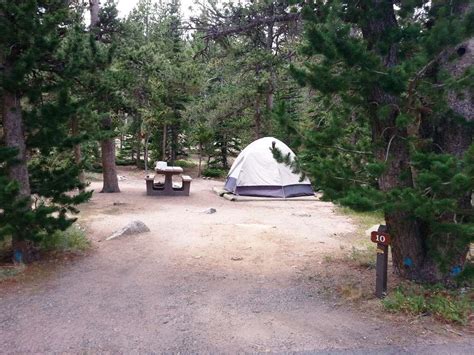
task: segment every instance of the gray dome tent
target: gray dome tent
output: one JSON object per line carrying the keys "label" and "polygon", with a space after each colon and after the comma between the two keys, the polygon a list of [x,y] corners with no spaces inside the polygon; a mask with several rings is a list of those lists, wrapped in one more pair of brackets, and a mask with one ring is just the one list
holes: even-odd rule
{"label": "gray dome tent", "polygon": [[224,189],[237,195],[284,198],[302,196],[313,196],[314,192],[310,182],[307,178],[300,182],[300,176],[292,172],[290,168],[285,164],[279,163],[275,160],[271,151],[272,143],[285,155],[289,154],[293,159],[295,155],[288,146],[276,138],[270,137],[265,137],[255,141],[246,147],[238,156],[234,162],[228,174]]}

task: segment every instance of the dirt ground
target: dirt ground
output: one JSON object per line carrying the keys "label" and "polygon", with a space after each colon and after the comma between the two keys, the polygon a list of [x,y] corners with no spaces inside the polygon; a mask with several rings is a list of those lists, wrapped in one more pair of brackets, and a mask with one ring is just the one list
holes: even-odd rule
{"label": "dirt ground", "polygon": [[[230,202],[213,194],[212,187],[221,183],[213,180],[193,179],[190,197],[147,197],[142,173],[125,170],[119,173],[127,178],[120,182],[121,194],[95,194],[90,202],[81,207],[80,223],[93,241],[93,249],[85,255],[59,263],[42,264],[19,281],[0,284],[0,353],[79,353],[204,352],[209,353],[268,352],[371,353],[470,353],[474,344],[472,336],[431,321],[389,315],[381,310],[379,300],[369,300],[372,290],[353,287],[359,295],[342,297],[344,285],[367,285],[359,281],[375,278],[373,270],[351,268],[339,262],[355,242],[355,225],[348,217],[337,214],[333,205],[325,202],[289,201]],[[132,220],[141,220],[150,228],[150,232],[108,241],[104,239]],[[93,181],[91,187],[99,192],[101,183]],[[212,207],[217,213],[207,214],[202,211]],[[365,302],[351,300],[362,296]]]}

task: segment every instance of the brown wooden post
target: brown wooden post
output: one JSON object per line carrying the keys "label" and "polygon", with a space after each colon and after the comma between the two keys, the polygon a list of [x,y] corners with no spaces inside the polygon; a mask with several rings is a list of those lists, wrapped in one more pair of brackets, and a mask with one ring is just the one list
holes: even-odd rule
{"label": "brown wooden post", "polygon": [[376,287],[375,291],[376,297],[381,298],[385,298],[387,291],[387,281],[388,259],[388,246],[390,243],[390,235],[386,233],[386,225],[380,225],[377,231],[373,231],[371,234],[371,241],[377,243],[377,247],[376,270]]}

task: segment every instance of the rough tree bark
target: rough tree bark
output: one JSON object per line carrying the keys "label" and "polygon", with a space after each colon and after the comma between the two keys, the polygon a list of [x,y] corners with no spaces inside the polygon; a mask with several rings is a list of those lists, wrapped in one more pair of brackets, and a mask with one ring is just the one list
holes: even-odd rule
{"label": "rough tree bark", "polygon": [[3,126],[5,142],[6,146],[10,148],[16,148],[18,152],[17,157],[17,163],[9,167],[9,178],[18,182],[19,184],[19,194],[23,197],[30,197],[31,193],[29,181],[29,177],[27,165],[27,159],[25,137],[21,105],[20,101],[21,99],[20,94],[4,91],[2,96],[3,96],[2,112],[3,116]]}
{"label": "rough tree bark", "polygon": [[[102,160],[103,180],[103,187],[101,191],[103,193],[111,193],[120,192],[116,167],[115,160],[116,160],[115,149],[115,143],[113,138],[108,138],[101,141],[101,156]],[[108,130],[112,130],[112,121],[110,117],[108,117],[102,120],[102,129]]]}
{"label": "rough tree bark", "polygon": [[[369,101],[372,124],[372,135],[376,157],[381,161],[386,161],[387,167],[379,179],[379,188],[383,191],[389,191],[395,188],[411,187],[413,183],[411,173],[409,148],[406,141],[407,133],[406,129],[397,127],[395,121],[399,112],[397,107],[399,106],[398,98],[385,92],[376,85],[372,90]],[[394,270],[401,276],[411,279],[421,278],[424,259],[423,241],[420,227],[417,220],[411,218],[406,212],[399,211],[384,214],[388,231],[392,236],[392,256]],[[363,36],[367,41],[370,49],[376,51],[378,42],[384,40],[384,34],[398,25],[395,15],[392,1],[378,0],[372,0],[369,11],[376,11],[377,16],[371,16],[362,28]],[[396,65],[398,61],[397,54],[397,43],[392,43],[386,54],[379,54],[386,68]],[[378,108],[388,105],[391,107],[390,112],[384,117],[379,116]],[[401,180],[402,175],[407,177]]]}
{"label": "rough tree bark", "polygon": [[145,172],[147,175],[148,171],[148,162],[149,152],[148,147],[150,136],[147,132],[145,135],[144,150],[144,162]]}
{"label": "rough tree bark", "polygon": [[[273,110],[273,106],[275,86],[275,70],[272,64],[269,69],[270,73],[270,77],[268,83],[266,94],[266,108],[268,114]],[[268,50],[269,55],[273,55],[274,31],[274,27],[275,23],[273,22],[268,23],[267,30],[266,43],[265,47],[267,52]],[[274,6],[272,3],[270,7],[269,5],[268,16],[271,18],[274,14]]]}
{"label": "rough tree bark", "polygon": [[141,133],[140,130],[137,134],[136,140],[136,150],[137,154],[136,157],[135,164],[137,168],[140,168],[141,150]]}
{"label": "rough tree bark", "polygon": [[[82,162],[82,151],[80,143],[76,143],[73,148],[74,158],[75,164],[79,166]],[[71,125],[71,133],[73,137],[77,138],[79,135],[79,119],[76,115],[72,118]],[[83,169],[81,169],[81,170],[78,177],[81,184],[85,185],[86,181],[85,176]],[[80,191],[84,191],[84,188],[81,188]]]}
{"label": "rough tree bark", "polygon": [[202,169],[202,164],[203,148],[203,144],[200,142],[198,146],[199,146],[199,155],[198,172],[198,177],[201,177]]}
{"label": "rough tree bark", "polygon": [[[31,198],[31,191],[29,179],[29,173],[27,165],[27,154],[24,127],[21,104],[21,95],[17,92],[11,92],[4,90],[2,97],[2,106],[3,128],[4,138],[6,147],[17,149],[17,163],[8,167],[8,174],[10,179],[16,181],[19,185],[19,194],[18,198]],[[21,234],[13,233],[12,236],[13,260],[17,262],[29,262],[36,259],[34,251],[30,243],[22,238]],[[12,64],[4,61],[3,65],[4,75],[10,75],[12,68]],[[27,209],[32,208],[27,205]]]}
{"label": "rough tree bark", "polygon": [[[108,193],[120,192],[115,161],[116,157],[115,152],[115,142],[113,138],[106,138],[101,141],[101,152],[103,176],[103,187],[101,192]],[[99,0],[89,0],[91,20],[90,29],[93,34],[99,24]],[[106,131],[111,131],[112,127],[112,119],[108,116],[102,120],[101,128]]]}
{"label": "rough tree bark", "polygon": [[[465,121],[450,115],[444,116],[438,127],[435,131],[433,142],[435,146],[439,148],[441,152],[451,154],[461,159],[473,141],[474,130],[472,124],[474,120],[474,98],[472,90],[464,89],[461,93],[452,90],[447,92],[447,101],[450,108],[456,114],[464,117]],[[445,56],[441,58],[438,68],[443,70],[449,73],[451,78],[459,78],[470,68],[474,66],[474,37],[472,37],[453,48]],[[464,265],[469,249],[469,245],[462,246],[456,245],[456,239],[451,237],[448,233],[429,240],[431,246],[437,249],[437,253],[441,255],[447,252],[451,253],[451,263],[450,267],[460,266]],[[466,194],[458,200],[458,209],[465,211],[474,209],[471,203],[471,197],[472,191],[466,191]],[[474,5],[466,3],[462,3],[456,6],[454,12],[460,16],[464,16]],[[456,220],[460,222],[460,217],[452,213],[446,213],[443,217],[443,221],[449,223]],[[431,269],[438,271],[437,277],[442,278],[443,276],[434,265]],[[433,75],[437,75],[439,71],[435,70]]]}
{"label": "rough tree bark", "polygon": [[178,154],[178,135],[177,133],[178,129],[175,123],[174,125],[171,125],[171,137],[170,148],[170,159],[173,164],[175,160],[177,160]]}
{"label": "rough tree bark", "polygon": [[162,161],[166,161],[167,159],[166,153],[167,141],[167,132],[168,128],[166,124],[164,124],[163,127],[162,145]]}
{"label": "rough tree bark", "polygon": [[90,23],[91,28],[94,28],[99,23],[99,19],[100,1],[98,0],[89,0],[90,9],[91,25]]}
{"label": "rough tree bark", "polygon": [[[409,132],[404,128],[397,128],[396,121],[400,104],[399,99],[385,92],[380,87],[374,86],[369,101],[371,108],[372,131],[375,153],[378,159],[386,162],[387,168],[379,179],[379,186],[382,191],[389,191],[395,188],[413,187],[413,172],[410,165],[410,154],[407,137]],[[441,269],[431,252],[434,247],[429,239],[431,233],[423,223],[407,213],[402,211],[398,211],[384,214],[389,233],[392,235],[392,247],[393,267],[398,274],[406,278],[431,282],[443,281],[449,273]],[[388,31],[398,26],[394,11],[394,1],[372,0],[370,11],[377,11],[377,16],[373,16],[363,25],[362,32],[370,48],[376,52],[378,42],[387,39],[384,35]],[[461,157],[472,142],[472,131],[451,119],[447,118],[437,130],[433,142],[445,152]],[[385,54],[378,53],[387,68],[398,64],[397,51],[397,44],[393,43]],[[462,265],[466,255],[466,250],[456,250],[454,243],[442,245],[443,252],[453,252],[458,254],[453,261]],[[459,201],[459,206],[463,208],[471,208],[468,193],[466,197]],[[377,109],[383,106],[391,106],[390,112],[381,118]],[[468,111],[473,112],[471,100]],[[454,216],[445,216],[450,220]],[[453,100],[451,99],[451,105],[454,109]],[[465,103],[458,105],[465,108]],[[468,65],[472,65],[472,57]],[[457,75],[451,70],[452,76]]]}
{"label": "rough tree bark", "polygon": [[260,93],[257,93],[255,99],[254,123],[255,130],[254,132],[255,138],[256,139],[258,139],[262,137],[261,129],[262,123],[262,118],[261,105],[260,100],[261,102],[261,97]]}

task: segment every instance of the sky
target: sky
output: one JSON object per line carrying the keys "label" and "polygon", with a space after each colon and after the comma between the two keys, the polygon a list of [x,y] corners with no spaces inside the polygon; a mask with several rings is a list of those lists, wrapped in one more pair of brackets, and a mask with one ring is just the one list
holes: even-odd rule
{"label": "sky", "polygon": [[[135,7],[138,2],[138,0],[118,0],[117,8],[118,8],[120,17],[124,17],[127,16],[130,11]],[[189,10],[189,6],[195,5],[194,4],[194,0],[181,0],[181,10],[184,17],[187,17],[193,13]],[[164,0],[165,3],[166,0]]]}

